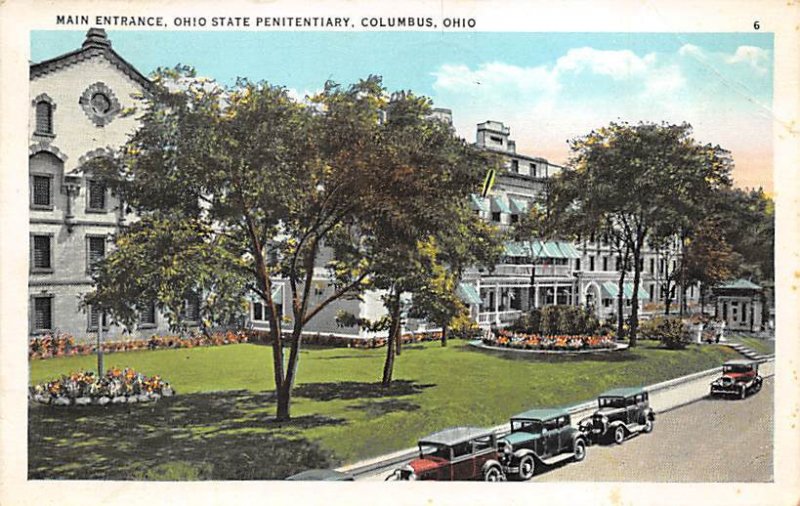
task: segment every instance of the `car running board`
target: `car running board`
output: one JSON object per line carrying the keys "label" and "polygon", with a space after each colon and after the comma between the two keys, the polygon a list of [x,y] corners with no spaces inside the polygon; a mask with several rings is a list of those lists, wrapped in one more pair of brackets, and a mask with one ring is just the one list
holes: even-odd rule
{"label": "car running board", "polygon": [[541,459],[542,462],[547,465],[553,465],[570,459],[575,456],[571,453],[564,453],[553,457],[545,459]]}

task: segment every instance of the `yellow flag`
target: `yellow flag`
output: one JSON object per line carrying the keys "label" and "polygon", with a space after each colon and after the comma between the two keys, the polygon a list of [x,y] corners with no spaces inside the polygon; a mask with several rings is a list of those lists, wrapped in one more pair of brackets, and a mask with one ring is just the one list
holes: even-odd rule
{"label": "yellow flag", "polygon": [[494,183],[495,177],[495,169],[490,168],[487,172],[483,185],[482,193],[481,194],[483,198],[486,198]]}

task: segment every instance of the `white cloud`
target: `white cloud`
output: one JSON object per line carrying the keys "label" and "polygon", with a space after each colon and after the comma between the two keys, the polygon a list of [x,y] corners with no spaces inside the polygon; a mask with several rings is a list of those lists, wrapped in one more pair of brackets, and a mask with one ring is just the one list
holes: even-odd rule
{"label": "white cloud", "polygon": [[766,65],[769,60],[769,55],[767,50],[753,46],[739,46],[733,55],[726,57],[725,61],[730,64],[745,63],[749,65],[761,74],[767,72]]}
{"label": "white cloud", "polygon": [[650,95],[657,95],[673,93],[683,88],[686,82],[680,68],[676,65],[673,65],[659,69],[656,69],[648,75],[645,81],[645,94]]}
{"label": "white cloud", "polygon": [[692,56],[702,58],[705,56],[704,51],[699,47],[695,45],[691,44],[685,44],[680,48],[678,52],[680,56]]}
{"label": "white cloud", "polygon": [[589,47],[583,47],[575,49],[570,49],[567,54],[559,58],[555,65],[555,72],[579,72],[588,70],[595,74],[609,76],[616,80],[626,79],[644,74],[655,65],[655,54],[651,53],[642,58],[629,50],[599,50]]}
{"label": "white cloud", "polygon": [[556,75],[543,66],[531,67],[521,67],[500,62],[482,63],[474,70],[465,65],[455,65],[445,64],[432,74],[437,78],[433,85],[435,89],[463,92],[485,92],[492,95],[501,90],[554,93],[558,90],[559,86]]}

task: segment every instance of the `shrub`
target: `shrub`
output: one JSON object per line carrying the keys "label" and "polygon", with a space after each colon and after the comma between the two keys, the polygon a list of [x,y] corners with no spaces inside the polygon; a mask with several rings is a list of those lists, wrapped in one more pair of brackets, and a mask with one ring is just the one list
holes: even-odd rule
{"label": "shrub", "polygon": [[677,318],[664,318],[657,328],[657,332],[664,346],[670,349],[683,349],[691,342],[691,338],[689,334],[685,329],[682,321]]}
{"label": "shrub", "polygon": [[527,334],[558,335],[589,335],[596,334],[600,327],[597,318],[588,310],[582,307],[566,305],[550,305],[540,309],[535,309],[528,313],[524,314],[513,324],[508,329],[514,332],[519,332]]}

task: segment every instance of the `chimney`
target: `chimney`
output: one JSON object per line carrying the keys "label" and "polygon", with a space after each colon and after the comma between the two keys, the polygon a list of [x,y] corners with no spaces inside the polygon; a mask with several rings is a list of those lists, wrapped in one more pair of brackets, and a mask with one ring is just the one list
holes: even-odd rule
{"label": "chimney", "polygon": [[102,49],[111,47],[111,43],[106,34],[105,30],[101,28],[90,28],[87,33],[86,38],[82,45],[83,48],[93,47],[102,48]]}

